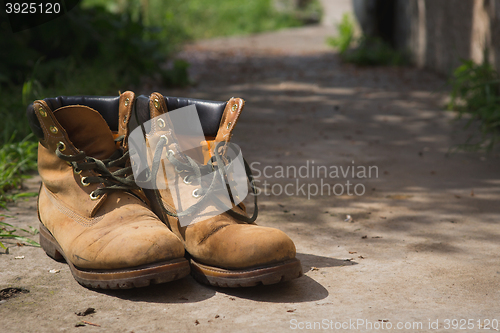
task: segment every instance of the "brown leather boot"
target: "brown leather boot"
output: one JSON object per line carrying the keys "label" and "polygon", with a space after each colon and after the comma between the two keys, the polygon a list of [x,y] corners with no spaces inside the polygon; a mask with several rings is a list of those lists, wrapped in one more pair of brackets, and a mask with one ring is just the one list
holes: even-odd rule
{"label": "brown leather boot", "polygon": [[129,92],[118,97],[61,97],[35,101],[27,110],[32,129],[39,138],[38,159],[38,168],[42,181],[38,202],[38,212],[40,223],[40,244],[49,256],[57,260],[66,260],[75,279],[83,286],[106,289],[122,289],[147,286],[153,283],[163,283],[189,275],[189,263],[184,257],[183,244],[149,208],[144,194],[134,182],[127,150],[116,141],[127,142],[128,122],[134,100],[134,94]]}
{"label": "brown leather boot", "polygon": [[[200,183],[190,180],[194,173],[192,169],[207,170],[207,163],[216,170],[223,163],[226,146],[229,142],[232,132],[244,105],[244,100],[234,97],[227,102],[214,102],[188,99],[165,97],[158,93],[153,93],[150,97],[140,96],[137,101],[137,113],[139,122],[151,121],[146,138],[149,154],[148,159],[153,171],[171,169],[178,173],[177,178],[170,182],[159,172],[155,175],[157,183],[169,183],[166,189],[159,185],[157,190],[145,190],[156,213],[169,225],[171,229],[182,241],[190,257],[191,273],[198,281],[216,286],[229,287],[254,286],[260,284],[271,284],[296,278],[302,276],[302,268],[299,260],[295,258],[296,250],[293,242],[284,232],[273,228],[257,226],[254,222],[257,212],[256,206],[253,217],[248,217],[244,204],[234,204],[231,210],[203,219],[215,208],[208,203],[199,209],[198,216],[190,225],[182,226],[175,208],[183,204],[186,211],[195,209],[198,201],[211,202],[203,199],[211,193],[200,193]],[[199,149],[197,162],[186,157],[181,148],[184,138],[166,125],[169,111],[192,104],[196,105],[206,141]],[[157,154],[161,154],[161,161],[169,160],[173,162],[154,166],[154,161],[159,162]],[[189,195],[180,194],[176,184],[181,184]],[[213,164],[216,154],[218,162]],[[199,165],[190,168],[195,163]]]}

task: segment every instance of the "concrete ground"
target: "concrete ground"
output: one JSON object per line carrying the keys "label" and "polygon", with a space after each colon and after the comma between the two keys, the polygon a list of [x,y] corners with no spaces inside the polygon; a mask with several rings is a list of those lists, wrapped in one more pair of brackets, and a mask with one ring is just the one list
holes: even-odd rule
{"label": "concrete ground", "polygon": [[[276,332],[306,330],[367,332],[393,329],[408,332],[475,332],[498,327],[500,318],[500,276],[499,241],[500,157],[498,152],[488,155],[461,152],[447,155],[449,147],[464,141],[468,134],[461,130],[462,123],[452,122],[453,114],[443,111],[445,80],[431,73],[411,68],[359,68],[341,63],[334,52],[325,47],[324,38],[334,32],[328,27],[307,27],[241,38],[236,37],[202,42],[187,46],[181,56],[192,62],[192,75],[198,84],[182,91],[150,86],[139,92],[146,93],[156,90],[168,95],[223,100],[234,96],[246,99],[246,107],[237,127],[233,141],[241,146],[246,159],[251,163],[261,188],[259,224],[283,229],[294,241],[306,275],[288,283],[244,289],[227,289],[202,286],[189,277],[171,283],[133,290],[103,291],[85,289],[73,279],[67,266],[52,260],[39,248],[11,245],[10,254],[0,254],[0,288],[21,287],[30,291],[0,303],[0,327],[2,332]],[[17,226],[37,226],[36,201],[31,199],[11,207],[6,221]],[[94,307],[96,312],[85,317],[74,314]],[[81,319],[99,326],[74,327]],[[31,189],[36,189],[39,178],[27,182]]]}

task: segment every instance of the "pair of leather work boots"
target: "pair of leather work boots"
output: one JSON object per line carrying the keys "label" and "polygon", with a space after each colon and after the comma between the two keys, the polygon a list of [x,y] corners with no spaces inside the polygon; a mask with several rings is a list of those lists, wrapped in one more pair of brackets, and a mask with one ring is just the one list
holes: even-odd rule
{"label": "pair of leather work boots", "polygon": [[[203,200],[208,188],[189,181],[194,170],[205,170],[208,165],[217,172],[227,160],[224,155],[233,130],[244,105],[243,99],[233,98],[226,102],[216,102],[163,96],[158,93],[140,97],[129,91],[117,97],[84,96],[48,98],[36,101],[28,107],[27,113],[31,128],[39,139],[38,168],[42,181],[38,201],[38,214],[40,222],[40,244],[50,257],[67,262],[74,277],[80,284],[93,288],[111,289],[140,287],[179,279],[191,273],[198,281],[216,286],[234,287],[270,284],[293,279],[302,275],[301,263],[295,257],[296,251],[293,241],[280,230],[254,225],[255,215],[249,218],[243,204],[234,204],[231,209],[187,225],[181,224],[173,200],[172,187],[142,189],[134,177],[129,148],[129,137],[133,121],[140,125],[148,121],[152,124],[149,132],[144,138],[146,145],[158,156],[148,155],[149,163],[157,164],[148,176],[156,181],[161,178],[159,161],[169,159],[176,162],[177,179],[169,179],[170,183],[179,181],[193,187],[191,201]],[[201,158],[198,162],[186,157],[180,148],[183,139],[165,128],[165,120],[158,118],[187,105],[195,105],[206,142],[199,149]]]}

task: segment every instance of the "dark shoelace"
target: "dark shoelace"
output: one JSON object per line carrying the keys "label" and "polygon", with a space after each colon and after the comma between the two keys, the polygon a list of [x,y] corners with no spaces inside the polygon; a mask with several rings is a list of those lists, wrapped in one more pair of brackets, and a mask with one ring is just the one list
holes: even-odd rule
{"label": "dark shoelace", "polygon": [[[176,173],[188,173],[184,178],[185,183],[189,184],[193,178],[200,180],[200,188],[192,192],[200,198],[198,202],[182,212],[177,214],[164,209],[167,214],[174,217],[180,217],[194,214],[201,209],[204,203],[210,200],[222,211],[226,211],[227,207],[218,199],[216,195],[212,195],[216,189],[216,183],[226,184],[227,190],[234,205],[234,199],[230,187],[227,182],[228,176],[225,170],[232,162],[228,157],[219,153],[219,149],[224,142],[219,142],[214,149],[214,155],[210,161],[205,165],[200,164],[185,154],[182,155],[188,163],[184,163],[175,157],[173,151],[168,151],[166,157],[174,167]],[[247,223],[253,223],[256,219],[258,214],[257,199],[257,191],[251,170],[245,159],[244,161],[246,175],[254,196],[254,211],[252,217],[240,214],[231,209],[227,210],[228,215]],[[158,172],[163,150],[167,145],[167,138],[161,137],[155,149],[150,177],[147,181],[156,184],[156,176]],[[202,177],[213,172],[213,178],[208,186],[201,181]]]}
{"label": "dark shoelace", "polygon": [[[55,152],[58,157],[67,162],[72,166],[75,173],[79,174],[83,171],[93,170],[97,175],[93,176],[82,177],[81,182],[85,187],[93,183],[102,183],[105,187],[96,189],[89,195],[94,201],[104,194],[113,191],[128,191],[140,188],[135,182],[131,166],[125,166],[129,160],[129,151],[123,152],[123,149],[118,149],[107,159],[102,160],[88,156],[83,150],[74,155],[66,155],[61,152],[64,146],[61,142]],[[124,137],[122,136],[115,139],[115,142],[123,141]],[[113,168],[119,168],[112,172],[109,170]]]}

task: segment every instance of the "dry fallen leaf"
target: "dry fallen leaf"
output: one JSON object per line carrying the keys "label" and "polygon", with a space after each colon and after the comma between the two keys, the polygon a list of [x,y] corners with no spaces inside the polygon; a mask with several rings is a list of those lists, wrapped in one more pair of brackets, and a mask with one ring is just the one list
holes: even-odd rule
{"label": "dry fallen leaf", "polygon": [[289,312],[291,313],[296,311],[296,309],[290,309],[286,311]]}
{"label": "dry fallen leaf", "polygon": [[311,271],[315,271],[320,270],[316,267],[311,267]]}
{"label": "dry fallen leaf", "polygon": [[102,326],[101,325],[93,323],[83,320],[82,319],[82,323],[98,327]]}
{"label": "dry fallen leaf", "polygon": [[355,251],[349,251],[349,254],[354,254],[358,252]]}

